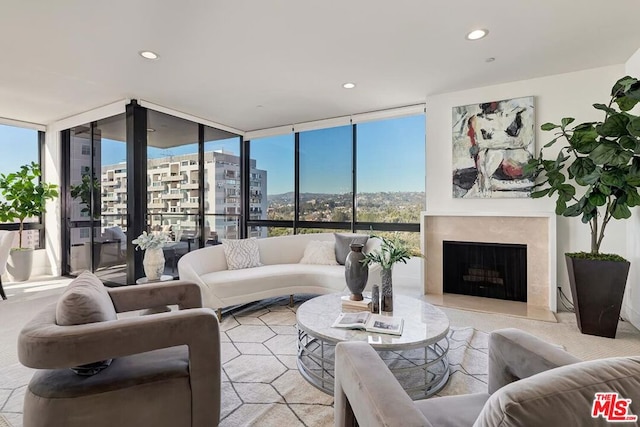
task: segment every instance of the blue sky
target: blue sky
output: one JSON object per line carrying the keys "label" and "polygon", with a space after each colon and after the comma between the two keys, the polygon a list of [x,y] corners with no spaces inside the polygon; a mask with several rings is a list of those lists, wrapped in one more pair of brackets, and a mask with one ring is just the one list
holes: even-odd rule
{"label": "blue sky", "polygon": [[38,162],[38,140],[37,136],[38,132],[35,130],[21,128],[10,126],[0,125],[0,140],[3,148],[0,154],[0,173],[9,173],[17,171],[21,165],[29,163],[33,161]]}
{"label": "blue sky", "polygon": [[[424,191],[425,139],[425,116],[420,115],[358,124],[357,169],[358,192]],[[300,132],[301,172],[301,192],[343,193],[351,190],[351,154],[352,126]],[[289,134],[253,140],[250,145],[251,157],[257,160],[258,169],[267,169],[268,194],[277,194],[293,191],[294,163],[294,134]],[[4,150],[0,158],[0,172],[14,171],[21,165],[37,159],[37,131],[0,125],[0,141],[21,149]],[[124,162],[127,155],[124,142],[102,139],[102,165]],[[164,149],[148,148],[149,159],[198,152],[195,144]],[[222,149],[239,154],[238,137],[205,143],[205,151]]]}

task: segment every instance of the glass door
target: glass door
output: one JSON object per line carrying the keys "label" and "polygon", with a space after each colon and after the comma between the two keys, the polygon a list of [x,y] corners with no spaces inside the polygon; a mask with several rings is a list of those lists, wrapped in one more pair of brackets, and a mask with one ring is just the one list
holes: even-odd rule
{"label": "glass door", "polygon": [[69,146],[68,188],[66,206],[67,234],[62,238],[66,239],[67,259],[66,272],[72,275],[77,275],[86,270],[92,271],[105,282],[115,284],[126,284],[127,243],[126,239],[127,223],[127,187],[125,116],[121,115],[90,123],[70,129]]}

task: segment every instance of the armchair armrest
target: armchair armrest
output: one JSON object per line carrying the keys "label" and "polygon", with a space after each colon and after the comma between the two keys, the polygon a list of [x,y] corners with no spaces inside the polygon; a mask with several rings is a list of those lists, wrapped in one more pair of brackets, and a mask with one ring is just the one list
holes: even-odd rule
{"label": "armchair armrest", "polygon": [[18,340],[18,358],[26,367],[45,369],[67,368],[106,359],[119,357],[186,344],[189,348],[190,370],[197,377],[198,371],[207,372],[211,366],[220,364],[219,352],[220,342],[218,321],[214,311],[204,308],[165,313],[149,316],[140,316],[108,321],[69,326],[60,326],[55,323],[55,304],[52,304],[30,321],[21,331]]}
{"label": "armchair armrest", "polygon": [[138,310],[160,306],[177,304],[181,310],[202,307],[202,299],[200,287],[196,284],[183,281],[171,281],[169,282],[163,282],[151,283],[113,288],[109,288],[108,291],[117,312],[122,312]]}
{"label": "armchair armrest", "polygon": [[337,344],[335,351],[336,362],[335,367],[335,427],[344,427],[357,425],[371,427],[398,425],[410,427],[418,426],[431,427],[429,422],[420,411],[373,348],[365,342],[342,342]]}
{"label": "armchair armrest", "polygon": [[517,380],[529,377],[538,373],[561,366],[576,363],[582,361],[558,347],[521,330],[510,328],[495,331],[491,333],[489,338],[488,389],[490,395],[502,387]]}

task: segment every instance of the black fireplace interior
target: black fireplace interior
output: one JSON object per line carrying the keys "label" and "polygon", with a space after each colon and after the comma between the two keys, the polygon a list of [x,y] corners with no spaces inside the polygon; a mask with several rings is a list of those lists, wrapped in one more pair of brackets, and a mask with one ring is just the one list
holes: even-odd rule
{"label": "black fireplace interior", "polygon": [[526,302],[527,298],[527,266],[526,262],[527,252],[526,245],[448,241],[443,241],[443,289],[445,293],[451,293]]}

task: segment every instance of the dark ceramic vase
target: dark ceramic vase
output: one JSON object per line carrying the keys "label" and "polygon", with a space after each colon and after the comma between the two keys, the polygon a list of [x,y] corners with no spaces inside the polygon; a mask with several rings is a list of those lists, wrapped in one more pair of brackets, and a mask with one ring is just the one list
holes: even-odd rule
{"label": "dark ceramic vase", "polygon": [[381,279],[382,283],[381,287],[380,304],[380,311],[389,313],[393,312],[393,299],[392,276],[392,269],[381,269]]}
{"label": "dark ceramic vase", "polygon": [[350,246],[351,251],[347,256],[345,263],[345,277],[347,285],[352,294],[350,300],[359,301],[363,300],[362,292],[366,286],[368,278],[368,266],[367,266],[361,262],[364,258],[363,249],[364,245],[362,244],[353,243]]}

